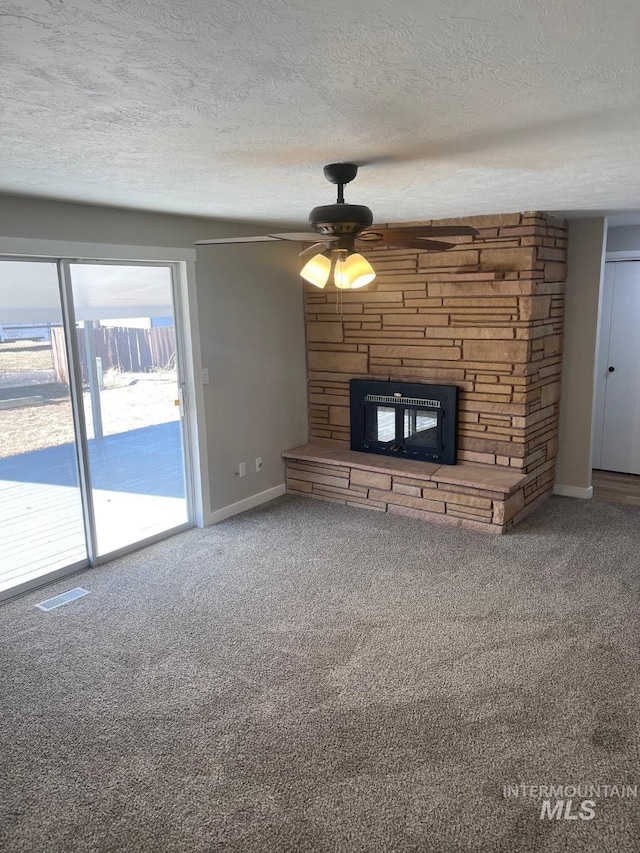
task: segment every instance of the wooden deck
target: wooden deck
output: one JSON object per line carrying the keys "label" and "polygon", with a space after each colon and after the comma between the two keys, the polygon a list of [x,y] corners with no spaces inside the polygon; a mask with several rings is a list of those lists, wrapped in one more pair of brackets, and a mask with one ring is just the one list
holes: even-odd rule
{"label": "wooden deck", "polygon": [[[0,592],[73,564],[87,560],[74,445],[69,444],[6,458],[0,460]],[[175,421],[89,441],[89,450],[99,554],[106,554],[186,522],[187,516],[181,443],[180,424]]]}

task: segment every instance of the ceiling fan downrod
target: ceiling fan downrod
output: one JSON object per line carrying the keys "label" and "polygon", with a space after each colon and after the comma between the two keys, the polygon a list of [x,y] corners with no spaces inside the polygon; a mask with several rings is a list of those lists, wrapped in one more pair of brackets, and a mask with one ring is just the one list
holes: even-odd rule
{"label": "ceiling fan downrod", "polygon": [[323,170],[325,178],[330,182],[336,184],[338,187],[337,204],[344,204],[344,186],[355,178],[359,167],[355,164],[347,163],[334,163],[324,166]]}
{"label": "ceiling fan downrod", "polygon": [[353,236],[372,224],[373,218],[371,210],[367,206],[346,204],[344,200],[344,186],[355,178],[358,170],[357,165],[348,163],[335,163],[324,166],[324,175],[328,181],[338,186],[338,198],[335,204],[315,207],[310,213],[309,222],[317,230],[319,234],[338,237]]}

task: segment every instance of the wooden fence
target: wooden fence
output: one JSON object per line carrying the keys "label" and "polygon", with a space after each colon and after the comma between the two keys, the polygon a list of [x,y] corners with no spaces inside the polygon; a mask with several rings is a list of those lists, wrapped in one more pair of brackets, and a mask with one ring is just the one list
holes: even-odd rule
{"label": "wooden fence", "polygon": [[[175,331],[173,326],[149,328],[105,327],[95,327],[88,332],[93,332],[96,357],[101,359],[103,373],[112,368],[127,372],[148,372],[155,369],[167,369],[175,367]],[[68,384],[68,369],[63,329],[54,327],[52,333],[53,360],[56,382]],[[85,330],[81,328],[76,330],[83,382],[87,383],[89,379]]]}

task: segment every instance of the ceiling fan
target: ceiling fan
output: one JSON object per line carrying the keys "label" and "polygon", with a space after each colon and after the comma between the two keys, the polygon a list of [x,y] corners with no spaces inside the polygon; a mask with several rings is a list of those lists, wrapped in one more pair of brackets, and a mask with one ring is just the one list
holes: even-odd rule
{"label": "ceiling fan", "polygon": [[471,226],[410,226],[394,228],[371,228],[374,216],[367,206],[347,204],[344,199],[344,186],[355,178],[359,166],[349,163],[335,163],[324,166],[324,175],[328,181],[338,186],[337,203],[315,207],[309,215],[309,223],[316,231],[299,233],[280,233],[256,236],[215,239],[197,241],[195,245],[207,245],[280,241],[305,242],[313,244],[301,251],[300,256],[316,253],[302,268],[300,275],[316,287],[324,288],[331,279],[338,290],[357,289],[365,286],[375,279],[375,271],[360,252],[372,246],[400,247],[422,250],[444,251],[455,245],[430,238],[479,234]]}

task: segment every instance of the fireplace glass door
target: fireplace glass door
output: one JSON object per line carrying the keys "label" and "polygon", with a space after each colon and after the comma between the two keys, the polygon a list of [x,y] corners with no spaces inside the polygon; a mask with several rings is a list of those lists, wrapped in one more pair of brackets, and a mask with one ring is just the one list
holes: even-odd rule
{"label": "fireplace glass door", "polygon": [[441,426],[441,413],[436,409],[378,404],[367,401],[365,405],[365,440],[368,445],[383,445],[397,452],[412,454],[416,451],[427,451],[440,452],[442,443]]}
{"label": "fireplace glass door", "polygon": [[397,440],[396,429],[396,419],[397,411],[396,407],[368,404],[365,410],[365,441],[370,442],[394,444]]}
{"label": "fireplace glass door", "polygon": [[456,464],[458,391],[457,386],[441,386],[426,384],[389,381],[351,379],[350,384],[350,408],[351,450],[403,457],[407,459],[445,464]]}
{"label": "fireplace glass door", "polygon": [[427,448],[439,451],[441,447],[440,422],[437,410],[427,409],[407,408],[403,410],[404,415],[403,422],[403,444],[408,448]]}

